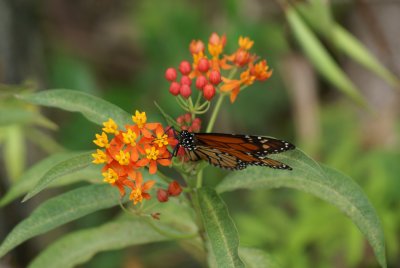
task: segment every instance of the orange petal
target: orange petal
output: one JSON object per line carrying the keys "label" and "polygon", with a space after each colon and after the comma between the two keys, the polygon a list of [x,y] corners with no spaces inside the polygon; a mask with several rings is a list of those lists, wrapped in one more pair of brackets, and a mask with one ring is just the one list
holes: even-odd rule
{"label": "orange petal", "polygon": [[237,87],[240,87],[240,82],[241,84],[240,80],[231,80],[231,81],[222,85],[220,89],[221,91],[226,92],[233,90]]}
{"label": "orange petal", "polygon": [[140,167],[142,167],[148,165],[150,161],[148,160],[150,159],[144,158],[142,159],[141,159],[138,161],[137,161],[136,165]]}
{"label": "orange petal", "polygon": [[156,183],[155,180],[150,180],[146,182],[145,182],[142,187],[142,190],[143,192],[148,190]]}
{"label": "orange petal", "polygon": [[139,156],[138,151],[136,147],[132,147],[131,152],[131,161],[136,162],[138,160]]}
{"label": "orange petal", "polygon": [[147,200],[151,199],[151,198],[150,194],[143,192],[142,193],[142,197]]}
{"label": "orange petal", "polygon": [[138,172],[137,171],[137,175],[135,179],[136,183],[136,185],[141,185],[143,181],[143,177],[142,173]]}
{"label": "orange petal", "polygon": [[127,172],[128,176],[132,179],[136,179],[137,174],[137,170],[136,172],[133,168],[128,168]]}
{"label": "orange petal", "polygon": [[161,159],[157,160],[158,163],[163,166],[169,166],[171,164],[171,160],[169,159]]}
{"label": "orange petal", "polygon": [[123,184],[122,184],[118,182],[117,181],[115,185],[118,187],[120,194],[121,197],[125,195],[125,190]]}
{"label": "orange petal", "polygon": [[133,181],[130,180],[126,178],[127,179],[123,179],[122,182],[122,184],[132,189],[136,188],[135,187],[135,183],[134,185]]}
{"label": "orange petal", "polygon": [[150,130],[154,130],[161,125],[159,124],[161,123],[148,123],[145,125],[145,129],[146,128]]}
{"label": "orange petal", "polygon": [[153,160],[154,161],[150,161],[149,172],[151,174],[155,174],[157,171],[157,162]]}
{"label": "orange petal", "polygon": [[163,135],[165,131],[164,130],[162,126],[160,125],[158,125],[158,126],[155,130],[156,135],[159,136]]}
{"label": "orange petal", "polygon": [[222,69],[227,70],[233,68],[233,65],[227,64],[227,60],[225,59],[223,59],[219,61],[219,65]]}
{"label": "orange petal", "polygon": [[231,93],[230,98],[231,103],[232,103],[236,100],[237,96],[238,95],[240,91],[240,87],[236,87],[238,88],[234,88]]}
{"label": "orange petal", "polygon": [[147,129],[146,128],[142,128],[141,131],[144,137],[147,138],[153,138],[153,134]]}

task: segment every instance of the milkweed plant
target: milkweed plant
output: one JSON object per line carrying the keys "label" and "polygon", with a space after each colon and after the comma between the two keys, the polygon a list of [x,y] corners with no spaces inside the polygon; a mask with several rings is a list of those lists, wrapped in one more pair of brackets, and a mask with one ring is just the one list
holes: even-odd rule
{"label": "milkweed plant", "polygon": [[[253,190],[285,187],[297,189],[312,194],[335,206],[350,218],[368,240],[381,267],[386,267],[383,231],[375,210],[360,187],[349,177],[331,168],[318,164],[299,149],[269,155],[275,161],[281,161],[290,166],[293,170],[282,170],[254,166],[226,172],[224,177],[205,178],[203,170],[209,166],[206,161],[191,161],[178,135],[183,131],[190,133],[211,133],[223,102],[234,104],[238,96],[254,84],[266,82],[273,73],[266,60],[252,52],[254,42],[248,37],[239,37],[236,51],[226,51],[227,36],[212,33],[207,43],[200,40],[194,40],[189,44],[190,60],[182,60],[178,66],[167,68],[164,75],[166,88],[181,110],[181,115],[171,116],[158,99],[155,104],[164,120],[160,122],[149,122],[144,107],[132,107],[133,115],[112,104],[94,96],[77,91],[65,90],[49,90],[32,93],[19,94],[18,98],[29,103],[82,113],[87,119],[100,125],[98,133],[94,135],[93,150],[89,152],[71,152],[54,154],[31,167],[0,201],[2,206],[25,194],[24,202],[46,189],[85,180],[85,185],[48,199],[40,205],[10,232],[0,246],[0,257],[28,239],[47,232],[61,225],[99,210],[119,206],[121,214],[100,226],[73,232],[63,236],[51,244],[31,262],[30,267],[72,267],[85,262],[98,252],[125,248],[129,246],[175,240],[201,263],[211,267],[279,267],[279,262],[262,248],[252,248],[240,244],[240,236],[229,213],[229,205],[223,201],[223,193],[242,189]],[[217,186],[208,188],[208,180]]]}

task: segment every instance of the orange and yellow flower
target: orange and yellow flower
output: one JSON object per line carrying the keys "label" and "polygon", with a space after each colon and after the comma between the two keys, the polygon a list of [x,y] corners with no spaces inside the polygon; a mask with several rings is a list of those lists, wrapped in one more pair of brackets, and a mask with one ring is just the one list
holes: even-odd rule
{"label": "orange and yellow flower", "polygon": [[135,189],[132,189],[131,193],[129,197],[130,200],[133,200],[134,205],[135,205],[142,202],[143,198],[147,200],[151,198],[150,194],[148,192],[152,187],[155,183],[155,181],[154,180],[150,180],[144,183],[143,182],[143,178],[141,173],[136,179]]}
{"label": "orange and yellow flower", "polygon": [[[148,123],[146,113],[137,111],[132,117],[134,124],[125,126],[125,131],[119,130],[117,125],[112,118],[103,123],[103,132],[100,134],[96,134],[96,138],[93,142],[101,148],[92,154],[94,160],[92,162],[96,164],[103,164],[102,173],[105,182],[119,189],[121,196],[125,195],[127,189],[130,191],[130,198],[134,204],[140,203],[144,199],[150,199],[150,195],[148,192],[155,182],[151,180],[143,182],[142,168],[148,167],[150,174],[154,174],[157,170],[157,164],[167,166],[171,164],[171,156],[167,146],[174,146],[177,142],[172,133],[165,131],[160,123]],[[109,138],[107,134],[115,136]]]}

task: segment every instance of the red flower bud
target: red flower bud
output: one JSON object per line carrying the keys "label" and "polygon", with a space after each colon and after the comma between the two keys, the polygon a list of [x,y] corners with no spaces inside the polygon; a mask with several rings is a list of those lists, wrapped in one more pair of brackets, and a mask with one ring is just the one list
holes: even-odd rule
{"label": "red flower bud", "polygon": [[198,63],[197,68],[200,72],[207,72],[209,69],[210,65],[208,59],[204,58],[201,58]]}
{"label": "red flower bud", "polygon": [[168,68],[165,73],[165,77],[168,81],[172,81],[171,82],[176,80],[177,76],[177,72],[175,68]]}
{"label": "red flower bud", "polygon": [[209,79],[210,83],[214,85],[218,85],[221,81],[221,76],[220,72],[216,70],[212,70],[209,75]]}
{"label": "red flower bud", "polygon": [[207,80],[205,76],[200,76],[198,77],[197,77],[195,86],[200,90],[202,90],[205,85],[207,84]]}
{"label": "red flower bud", "polygon": [[200,130],[200,125],[195,123],[193,123],[191,127],[193,133],[194,132],[199,132]]}
{"label": "red flower bud", "polygon": [[213,85],[212,84],[208,84],[204,86],[203,91],[203,95],[206,100],[210,101],[214,96],[216,92],[216,91]]}
{"label": "red flower bud", "polygon": [[178,196],[182,191],[182,189],[177,181],[174,181],[169,184],[168,191],[169,195],[174,196]]}
{"label": "red flower bud", "polygon": [[188,126],[184,125],[182,127],[181,125],[181,130],[188,130]]}
{"label": "red flower bud", "polygon": [[166,190],[162,189],[158,189],[157,194],[157,198],[159,202],[167,202],[169,198],[169,194]]}
{"label": "red flower bud", "polygon": [[169,91],[172,95],[177,96],[180,92],[180,88],[181,88],[180,84],[176,82],[172,82],[169,88]]}
{"label": "red flower bud", "polygon": [[192,80],[187,76],[182,76],[180,81],[182,85],[185,84],[190,86],[192,84]]}
{"label": "red flower bud", "polygon": [[182,74],[183,75],[188,75],[191,71],[191,64],[187,61],[182,61],[179,66],[179,70]]}
{"label": "red flower bud", "polygon": [[199,132],[201,128],[201,119],[199,118],[195,118],[192,123],[191,129],[192,127],[193,132]]}
{"label": "red flower bud", "polygon": [[191,96],[192,92],[190,86],[186,84],[182,84],[184,85],[181,85],[180,89],[180,93],[182,97],[187,98],[189,98]]}
{"label": "red flower bud", "polygon": [[197,124],[201,125],[201,119],[197,117],[193,120],[193,124]]}
{"label": "red flower bud", "polygon": [[176,122],[180,125],[182,125],[184,122],[184,116],[179,116],[176,120]]}
{"label": "red flower bud", "polygon": [[184,119],[186,123],[190,123],[192,121],[191,114],[190,113],[186,113],[184,116]]}

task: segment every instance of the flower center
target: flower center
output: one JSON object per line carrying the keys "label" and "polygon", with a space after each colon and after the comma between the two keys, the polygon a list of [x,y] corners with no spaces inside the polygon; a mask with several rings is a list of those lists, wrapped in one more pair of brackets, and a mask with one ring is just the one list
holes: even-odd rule
{"label": "flower center", "polygon": [[121,166],[122,165],[129,165],[130,159],[130,154],[129,152],[125,152],[121,150],[115,157],[115,158]]}
{"label": "flower center", "polygon": [[146,124],[147,118],[146,113],[144,112],[140,113],[137,109],[134,116],[132,116],[132,120],[137,124],[140,129],[144,127],[143,126]]}
{"label": "flower center", "polygon": [[165,144],[165,146],[168,145],[168,136],[165,134],[159,134],[158,136],[157,134],[157,138],[154,141],[154,143],[158,145],[159,147],[163,147]]}
{"label": "flower center", "polygon": [[157,160],[159,154],[159,150],[155,150],[157,149],[155,147],[151,147],[151,149],[147,149],[145,150],[147,155],[147,158],[150,160]]}
{"label": "flower center", "polygon": [[93,141],[97,146],[102,147],[107,147],[105,148],[109,147],[108,138],[106,134],[107,133],[102,132],[102,134],[101,135],[97,134],[96,135],[96,140]]}
{"label": "flower center", "polygon": [[135,206],[139,201],[141,203],[143,199],[142,192],[140,188],[137,188],[133,189],[130,195],[130,200],[133,200]]}
{"label": "flower center", "polygon": [[136,140],[137,136],[136,133],[134,133],[131,129],[127,129],[129,130],[125,133],[122,133],[123,138],[123,142],[126,144],[130,144],[132,146],[136,146]]}
{"label": "flower center", "polygon": [[97,153],[93,153],[92,155],[94,159],[92,162],[96,164],[98,164],[105,163],[107,160],[107,155],[101,150],[97,149]]}
{"label": "flower center", "polygon": [[108,183],[113,184],[118,180],[118,175],[113,169],[109,168],[107,171],[107,172],[101,174],[105,177],[104,178],[103,181]]}
{"label": "flower center", "polygon": [[108,121],[103,123],[104,128],[102,130],[107,133],[115,133],[115,135],[119,135],[117,134],[119,133],[117,129],[118,129],[118,128],[117,124],[113,121],[114,120],[110,118]]}

